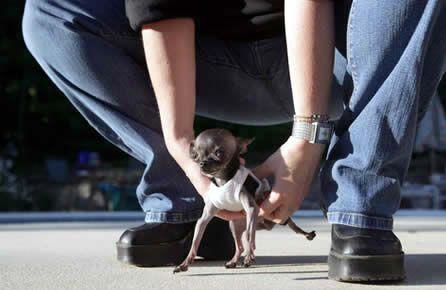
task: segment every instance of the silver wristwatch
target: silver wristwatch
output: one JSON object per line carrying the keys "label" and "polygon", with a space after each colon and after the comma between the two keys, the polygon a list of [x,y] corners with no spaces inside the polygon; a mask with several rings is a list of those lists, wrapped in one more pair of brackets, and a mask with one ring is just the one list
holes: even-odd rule
{"label": "silver wristwatch", "polygon": [[333,122],[327,120],[329,118],[323,119],[323,120],[313,116],[319,116],[314,114],[312,117],[303,117],[309,120],[299,120],[299,118],[295,116],[291,136],[309,141],[310,143],[325,144],[329,144],[334,130],[334,126]]}

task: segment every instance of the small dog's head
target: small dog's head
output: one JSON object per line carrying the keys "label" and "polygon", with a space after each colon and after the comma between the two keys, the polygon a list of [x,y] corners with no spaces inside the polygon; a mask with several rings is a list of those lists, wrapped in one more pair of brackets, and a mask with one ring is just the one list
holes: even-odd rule
{"label": "small dog's head", "polygon": [[229,130],[216,128],[217,129],[207,129],[200,133],[190,144],[190,156],[200,167],[202,173],[213,176],[223,171],[234,158],[238,158],[243,153],[247,152],[247,147],[255,138],[249,139],[235,137]]}

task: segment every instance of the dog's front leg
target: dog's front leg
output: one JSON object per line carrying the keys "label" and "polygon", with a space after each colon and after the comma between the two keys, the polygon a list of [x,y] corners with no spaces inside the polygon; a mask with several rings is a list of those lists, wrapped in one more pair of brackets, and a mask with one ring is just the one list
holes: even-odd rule
{"label": "dog's front leg", "polygon": [[244,250],[243,246],[242,237],[244,230],[245,232],[246,226],[246,221],[243,217],[242,219],[233,220],[229,221],[229,225],[233,236],[236,248],[235,254],[234,255],[232,259],[226,263],[225,262],[225,267],[228,268],[235,268],[240,258],[240,257]]}
{"label": "dog's front leg", "polygon": [[256,203],[253,197],[248,193],[243,190],[240,194],[240,200],[246,213],[246,224],[247,222],[246,231],[246,235],[248,242],[249,247],[248,247],[244,261],[244,267],[248,267],[252,264],[255,259],[255,253],[254,255],[255,245],[255,240],[257,217],[259,212],[259,208]]}
{"label": "dog's front leg", "polygon": [[213,205],[209,200],[205,205],[202,215],[195,225],[195,227],[192,245],[189,253],[185,260],[178,266],[174,269],[173,273],[175,273],[188,270],[188,266],[193,263],[193,261],[197,254],[198,248],[202,238],[204,232],[208,224],[218,211],[218,208]]}

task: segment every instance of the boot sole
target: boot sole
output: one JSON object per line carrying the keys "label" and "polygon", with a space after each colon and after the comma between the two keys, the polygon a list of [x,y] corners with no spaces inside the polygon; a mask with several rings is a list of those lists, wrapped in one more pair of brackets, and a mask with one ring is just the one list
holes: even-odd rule
{"label": "boot sole", "polygon": [[404,253],[397,255],[374,255],[368,256],[360,255],[345,255],[339,254],[331,250],[328,259],[328,267],[329,265],[328,277],[333,280],[347,282],[369,282],[392,281],[400,281],[405,279],[404,260]]}
{"label": "boot sole", "polygon": [[154,267],[178,265],[185,259],[191,246],[193,235],[193,229],[182,239],[157,244],[145,245],[129,245],[117,242],[116,244],[117,250],[117,259],[121,262],[140,267]]}

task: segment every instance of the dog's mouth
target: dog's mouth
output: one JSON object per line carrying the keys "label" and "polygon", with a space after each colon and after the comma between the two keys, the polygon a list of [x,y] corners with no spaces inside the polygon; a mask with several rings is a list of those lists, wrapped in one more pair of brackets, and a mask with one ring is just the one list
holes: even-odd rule
{"label": "dog's mouth", "polygon": [[216,174],[221,170],[219,169],[201,169],[202,172],[206,174],[212,175]]}

